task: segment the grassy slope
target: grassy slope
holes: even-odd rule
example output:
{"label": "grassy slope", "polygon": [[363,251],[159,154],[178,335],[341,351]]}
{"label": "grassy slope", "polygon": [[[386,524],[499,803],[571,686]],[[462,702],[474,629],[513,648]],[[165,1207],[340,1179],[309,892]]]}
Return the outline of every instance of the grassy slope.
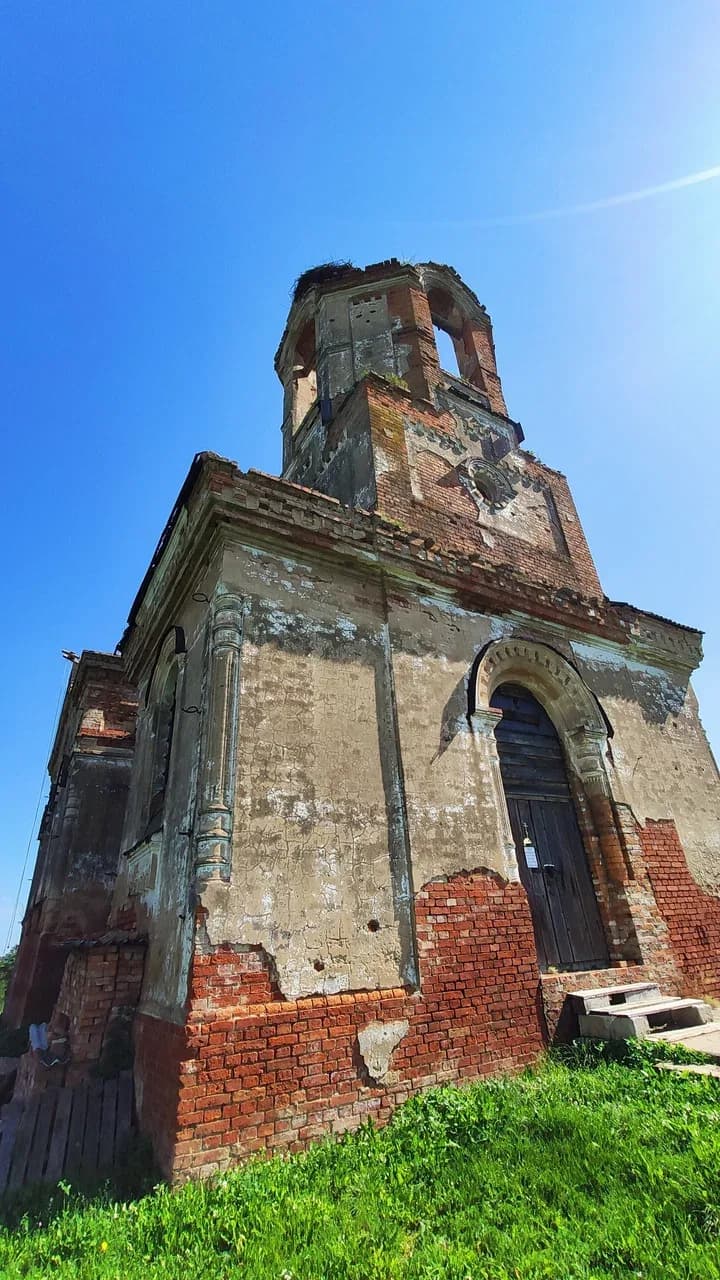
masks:
{"label": "grassy slope", "polygon": [[720,1280],[720,1082],[659,1072],[640,1056],[633,1066],[610,1063],[570,1068],[556,1061],[522,1077],[478,1083],[465,1090],[441,1089],[407,1103],[382,1132],[368,1128],[340,1142],[319,1144],[304,1155],[256,1162],[206,1185],[193,1183],[174,1193],[162,1187],[134,1203],[79,1202],[60,1193],[43,1211],[45,1226],[35,1226],[30,1218],[0,1235],[0,1273],[3,1277],[104,1278],[176,1277],[181,1280],[244,1277],[254,1280],[387,1280],[437,1277],[446,1280],[520,1280],[642,1276],[646,1280]]}

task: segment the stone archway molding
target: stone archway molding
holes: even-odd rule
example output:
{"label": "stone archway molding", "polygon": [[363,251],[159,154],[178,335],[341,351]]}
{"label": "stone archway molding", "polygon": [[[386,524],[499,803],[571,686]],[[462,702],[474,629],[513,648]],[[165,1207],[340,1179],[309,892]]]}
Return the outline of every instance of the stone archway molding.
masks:
{"label": "stone archway molding", "polygon": [[[617,821],[605,761],[609,727],[597,700],[571,663],[551,646],[537,641],[519,638],[506,638],[490,643],[478,656],[470,686],[471,701],[470,722],[475,732],[490,740],[496,798],[503,797],[502,808],[507,813],[493,731],[501,714],[489,705],[495,689],[502,683],[519,683],[535,696],[553,721],[565,749],[568,765],[576,775],[587,799],[607,872],[613,882],[622,883],[627,880],[630,867]],[[509,817],[504,820],[506,860],[509,855]]]}
{"label": "stone archway molding", "polygon": [[478,717],[496,722],[497,714],[490,704],[495,689],[502,683],[519,683],[536,697],[551,718],[564,745],[569,763],[581,780],[587,794],[609,796],[610,792],[604,761],[608,735],[608,726],[597,700],[570,662],[549,645],[531,640],[508,638],[492,642],[479,654],[471,687],[471,720]]}

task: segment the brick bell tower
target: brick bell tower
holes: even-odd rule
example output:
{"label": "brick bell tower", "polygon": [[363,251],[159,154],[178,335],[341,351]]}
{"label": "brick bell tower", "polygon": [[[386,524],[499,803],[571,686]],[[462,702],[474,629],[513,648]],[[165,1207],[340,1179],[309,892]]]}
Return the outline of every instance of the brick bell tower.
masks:
{"label": "brick bell tower", "polygon": [[[301,275],[274,366],[284,386],[283,478],[338,498],[343,505],[363,508],[418,534],[446,551],[479,556],[485,563],[508,564],[531,578],[594,599],[603,594],[565,478],[519,448],[524,437],[520,425],[509,418],[496,363],[491,320],[482,304],[451,267],[432,263],[409,265],[393,259],[363,269],[329,263]],[[449,335],[457,363],[457,375],[441,368],[435,331]]]}

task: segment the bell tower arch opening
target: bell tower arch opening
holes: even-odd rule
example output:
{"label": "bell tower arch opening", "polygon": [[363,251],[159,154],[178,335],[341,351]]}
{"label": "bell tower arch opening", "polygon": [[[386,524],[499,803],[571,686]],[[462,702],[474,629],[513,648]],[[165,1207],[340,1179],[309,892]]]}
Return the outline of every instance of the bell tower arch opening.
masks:
{"label": "bell tower arch opening", "polygon": [[427,298],[434,331],[440,367],[451,375],[471,381],[469,376],[472,366],[472,360],[466,347],[464,330],[466,322],[461,309],[446,290],[435,286],[428,289]]}

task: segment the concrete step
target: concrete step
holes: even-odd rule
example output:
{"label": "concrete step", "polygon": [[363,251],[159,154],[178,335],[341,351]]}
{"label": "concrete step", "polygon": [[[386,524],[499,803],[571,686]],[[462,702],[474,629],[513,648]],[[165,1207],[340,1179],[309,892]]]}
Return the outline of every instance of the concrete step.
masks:
{"label": "concrete step", "polygon": [[685,1029],[656,1032],[649,1038],[653,1041],[659,1041],[672,1044],[680,1044],[689,1049],[706,1054],[716,1062],[720,1064],[720,1021],[711,1021],[698,1026]]}
{"label": "concrete step", "polygon": [[682,1064],[666,1062],[662,1061],[655,1064],[658,1070],[700,1075],[714,1077],[720,1079],[720,1063],[700,1064],[692,1064],[688,1063]]}
{"label": "concrete step", "polygon": [[668,997],[613,1006],[579,1015],[579,1028],[581,1036],[612,1040],[632,1038],[646,1038],[655,1034],[670,1031],[683,1031],[710,1023],[713,1019],[713,1010],[701,1000]]}
{"label": "concrete step", "polygon": [[661,999],[660,989],[652,982],[634,983],[603,988],[569,992],[568,998],[580,1014],[617,1008],[623,1009],[627,1005],[657,1000]]}
{"label": "concrete step", "polygon": [[645,1016],[650,1017],[656,1014],[683,1010],[689,1008],[699,1008],[707,1012],[709,1016],[701,1020],[706,1021],[712,1020],[712,1011],[709,1006],[699,999],[675,997],[661,997],[660,999],[644,1002],[639,1002],[631,1006],[631,1012],[636,1013],[641,1013]]}

